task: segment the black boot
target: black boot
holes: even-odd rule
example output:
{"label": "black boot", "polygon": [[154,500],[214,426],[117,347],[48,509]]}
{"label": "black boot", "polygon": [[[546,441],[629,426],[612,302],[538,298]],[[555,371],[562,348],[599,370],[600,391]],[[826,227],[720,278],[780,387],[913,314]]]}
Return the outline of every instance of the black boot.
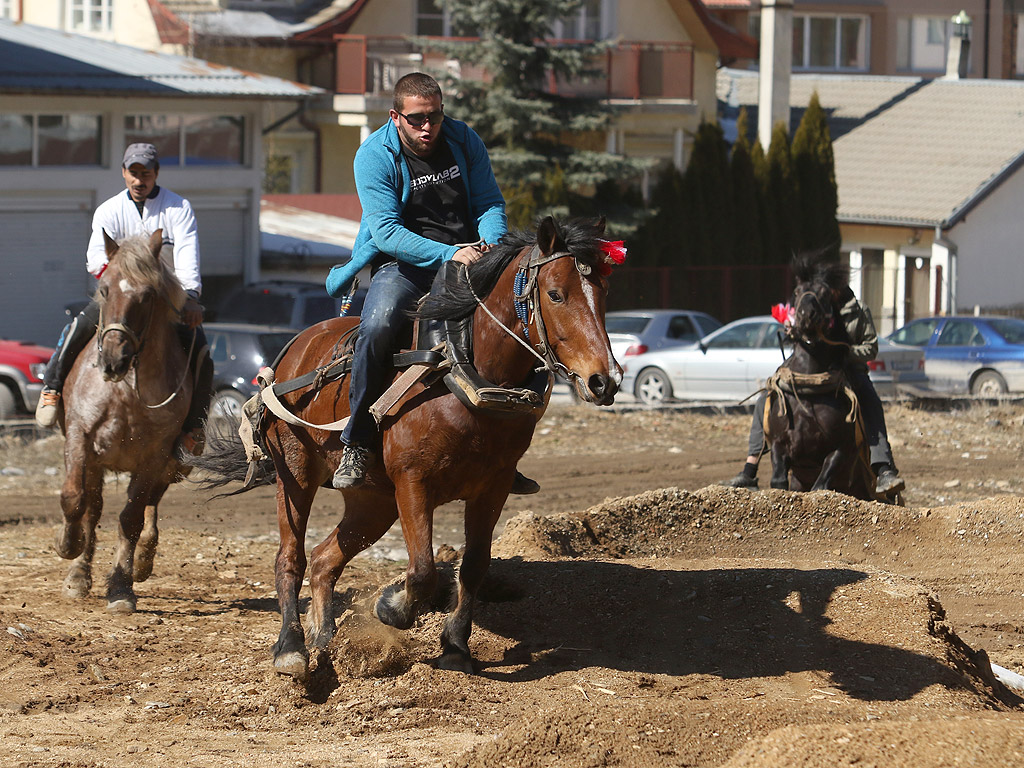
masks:
{"label": "black boot", "polygon": [[875,492],[880,495],[888,495],[894,493],[902,492],[905,488],[905,482],[897,473],[894,467],[890,464],[880,464],[874,466],[877,477]]}
{"label": "black boot", "polygon": [[205,446],[205,433],[204,424],[213,392],[213,383],[214,367],[209,355],[209,350],[205,334],[201,326],[191,330],[185,326],[179,326],[179,337],[186,353],[190,353],[189,368],[193,375],[193,392],[189,410],[183,425],[181,443],[184,450],[196,456],[201,455]]}

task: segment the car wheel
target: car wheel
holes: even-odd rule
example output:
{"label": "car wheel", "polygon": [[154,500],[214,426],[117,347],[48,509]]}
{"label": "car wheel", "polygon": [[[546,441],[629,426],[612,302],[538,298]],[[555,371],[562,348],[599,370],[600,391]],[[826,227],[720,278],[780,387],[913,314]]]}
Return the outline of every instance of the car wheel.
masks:
{"label": "car wheel", "polygon": [[1001,375],[994,371],[983,371],[973,381],[971,387],[971,393],[978,396],[985,397],[998,397],[1007,393],[1008,389],[1005,381]]}
{"label": "car wheel", "polygon": [[634,390],[635,397],[642,403],[646,405],[660,405],[672,399],[672,388],[667,374],[662,370],[655,368],[649,368],[642,371],[637,378]]}
{"label": "car wheel", "polygon": [[12,419],[17,413],[17,399],[9,387],[0,383],[0,420],[5,420]]}

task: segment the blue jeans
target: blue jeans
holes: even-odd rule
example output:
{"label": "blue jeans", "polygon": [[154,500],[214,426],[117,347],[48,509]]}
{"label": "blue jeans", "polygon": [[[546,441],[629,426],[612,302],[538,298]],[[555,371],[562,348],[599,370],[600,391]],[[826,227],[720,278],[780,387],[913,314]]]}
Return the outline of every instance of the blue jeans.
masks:
{"label": "blue jeans", "polygon": [[354,348],[349,393],[350,418],[340,438],[347,445],[358,445],[378,451],[379,437],[377,425],[368,409],[384,391],[391,378],[392,358],[412,324],[409,313],[416,308],[417,303],[430,289],[437,270],[417,267],[400,262],[392,262],[379,269],[372,277],[360,316],[359,332]]}

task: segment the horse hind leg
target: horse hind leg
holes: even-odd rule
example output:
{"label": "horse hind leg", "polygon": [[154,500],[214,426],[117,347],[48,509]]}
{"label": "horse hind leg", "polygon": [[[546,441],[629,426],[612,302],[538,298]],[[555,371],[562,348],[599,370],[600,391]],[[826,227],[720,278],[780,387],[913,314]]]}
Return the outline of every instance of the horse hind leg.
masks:
{"label": "horse hind leg", "polygon": [[811,490],[831,490],[835,489],[834,478],[845,457],[842,451],[838,449],[828,454],[823,463],[822,468]]}
{"label": "horse hind leg", "polygon": [[472,628],[473,607],[476,595],[490,565],[492,534],[508,494],[507,490],[467,502],[465,515],[466,545],[459,571],[458,601],[454,611],[445,622],[440,639],[442,654],[437,663],[439,668],[473,674],[473,658],[468,643]]}
{"label": "horse hind leg", "polygon": [[152,574],[159,536],[157,510],[160,501],[168,486],[167,484],[162,484],[151,492],[148,503],[145,508],[143,527],[136,546],[133,567],[133,580],[137,583],[146,581]]}
{"label": "horse hind leg", "polygon": [[310,562],[310,583],[312,598],[307,614],[306,626],[310,647],[321,650],[326,648],[336,631],[333,608],[334,588],[348,562],[383,536],[399,516],[393,496],[377,494],[366,491],[346,491],[345,496],[345,513],[337,527],[312,552]]}

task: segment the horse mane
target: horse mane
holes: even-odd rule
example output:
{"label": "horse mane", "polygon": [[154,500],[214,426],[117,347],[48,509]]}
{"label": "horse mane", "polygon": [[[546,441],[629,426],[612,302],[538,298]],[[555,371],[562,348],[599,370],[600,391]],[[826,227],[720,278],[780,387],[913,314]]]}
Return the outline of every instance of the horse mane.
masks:
{"label": "horse mane", "polygon": [[158,258],[154,259],[150,250],[150,235],[133,235],[126,238],[120,243],[115,257],[117,266],[122,277],[132,283],[151,287],[170,304],[173,313],[179,312],[186,302],[187,295],[164,256],[166,250],[169,257],[169,248],[165,246]]}
{"label": "horse mane", "polygon": [[[462,319],[476,310],[478,296],[482,301],[489,294],[510,262],[519,256],[523,249],[536,244],[536,234],[520,230],[512,230],[504,235],[481,259],[468,268],[469,281],[448,282],[440,293],[429,293],[413,316],[423,319]],[[571,219],[564,221],[555,220],[556,228],[567,248],[575,258],[589,264],[595,271],[601,254],[599,243],[603,232],[598,226],[596,220],[582,219]]]}
{"label": "horse mane", "polygon": [[828,250],[820,250],[809,252],[802,252],[794,257],[792,266],[795,278],[798,284],[807,284],[822,283],[832,289],[841,291],[848,286],[850,277],[848,266],[832,259]]}

